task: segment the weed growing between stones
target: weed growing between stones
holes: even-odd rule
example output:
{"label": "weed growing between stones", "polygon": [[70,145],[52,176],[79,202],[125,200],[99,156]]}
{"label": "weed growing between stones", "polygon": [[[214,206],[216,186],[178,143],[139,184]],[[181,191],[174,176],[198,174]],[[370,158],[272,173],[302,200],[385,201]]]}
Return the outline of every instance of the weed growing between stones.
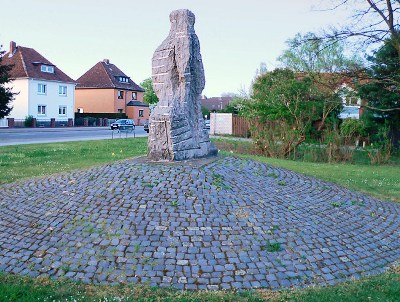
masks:
{"label": "weed growing between stones", "polygon": [[365,206],[365,203],[364,202],[352,200],[351,203],[351,205],[364,206]]}
{"label": "weed growing between stones", "polygon": [[270,172],[272,173],[268,173],[267,176],[270,177],[274,178],[278,178],[278,175],[274,172]]}
{"label": "weed growing between stones", "polygon": [[261,249],[266,251],[269,252],[278,252],[283,250],[280,243],[279,242],[275,242],[267,241],[267,243],[265,245],[261,246]]}
{"label": "weed growing between stones", "polygon": [[222,175],[214,173],[213,172],[212,178],[213,176],[213,185],[218,189],[216,190],[221,190],[222,188],[222,183],[223,179]]}
{"label": "weed growing between stones", "polygon": [[344,203],[336,202],[331,202],[331,205],[334,207],[341,207],[343,204]]}

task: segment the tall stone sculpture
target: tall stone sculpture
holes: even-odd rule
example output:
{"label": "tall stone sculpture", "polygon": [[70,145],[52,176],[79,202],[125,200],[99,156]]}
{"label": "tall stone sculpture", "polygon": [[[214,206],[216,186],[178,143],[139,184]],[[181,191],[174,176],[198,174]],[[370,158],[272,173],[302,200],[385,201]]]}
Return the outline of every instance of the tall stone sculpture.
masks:
{"label": "tall stone sculpture", "polygon": [[183,160],[208,156],[217,154],[217,148],[210,142],[208,132],[204,127],[204,121],[201,114],[200,97],[205,85],[205,80],[199,41],[194,29],[195,17],[193,13],[186,9],[173,11],[170,15],[171,28],[168,36],[156,50],[152,60],[152,77],[154,90],[159,100],[158,104],[151,113],[149,125],[148,158],[152,160]]}

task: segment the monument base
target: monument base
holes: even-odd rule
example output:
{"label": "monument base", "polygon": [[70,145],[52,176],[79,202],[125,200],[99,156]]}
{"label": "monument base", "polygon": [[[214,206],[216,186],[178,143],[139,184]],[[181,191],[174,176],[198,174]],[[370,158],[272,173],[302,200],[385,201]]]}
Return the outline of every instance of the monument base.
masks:
{"label": "monument base", "polygon": [[[200,118],[197,127],[190,126],[188,119],[183,116],[172,118],[171,115],[153,115],[150,121],[149,126],[148,157],[150,160],[157,161],[180,161],[195,158],[199,158],[218,155],[218,150],[211,142],[209,138],[207,129],[204,129],[204,121]],[[196,130],[200,128],[200,131]]]}

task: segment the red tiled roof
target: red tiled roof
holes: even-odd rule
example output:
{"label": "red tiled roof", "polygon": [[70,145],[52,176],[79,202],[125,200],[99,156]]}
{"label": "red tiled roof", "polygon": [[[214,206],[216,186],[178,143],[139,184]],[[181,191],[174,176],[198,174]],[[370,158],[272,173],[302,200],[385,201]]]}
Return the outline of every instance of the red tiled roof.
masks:
{"label": "red tiled roof", "polygon": [[219,110],[223,109],[232,101],[232,97],[213,97],[209,98],[202,98],[201,101],[201,105],[208,109],[209,110]]}
{"label": "red tiled roof", "polygon": [[[144,92],[144,89],[142,88],[133,81],[115,65],[110,63],[106,60],[97,63],[77,80],[78,84],[76,89],[83,88],[112,88],[129,90],[141,92]],[[128,82],[124,83],[119,81],[120,76],[128,78]]]}
{"label": "red tiled roof", "polygon": [[[66,82],[71,83],[75,83],[75,81],[68,76],[48,60],[45,58],[34,49],[20,46],[17,46],[16,50],[11,57],[9,52],[3,56],[3,63],[7,65],[14,65],[10,73],[11,78],[29,78],[54,81]],[[54,73],[41,72],[41,66],[42,64],[53,66],[54,68]]]}

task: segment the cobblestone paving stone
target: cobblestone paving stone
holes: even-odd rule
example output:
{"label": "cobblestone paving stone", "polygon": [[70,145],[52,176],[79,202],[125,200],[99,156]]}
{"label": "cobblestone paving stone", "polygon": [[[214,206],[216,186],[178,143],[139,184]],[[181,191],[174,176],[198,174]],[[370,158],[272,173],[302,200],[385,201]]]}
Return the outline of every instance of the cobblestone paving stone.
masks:
{"label": "cobblestone paving stone", "polygon": [[33,276],[65,277],[74,280],[97,283],[140,283],[163,286],[172,286],[178,289],[247,289],[261,287],[276,289],[283,287],[301,287],[313,284],[332,284],[365,275],[381,273],[391,264],[400,259],[400,204],[383,202],[333,184],[254,161],[232,157],[227,157],[203,163],[152,164],[133,159],[87,170],[34,179],[0,186],[0,271]]}

